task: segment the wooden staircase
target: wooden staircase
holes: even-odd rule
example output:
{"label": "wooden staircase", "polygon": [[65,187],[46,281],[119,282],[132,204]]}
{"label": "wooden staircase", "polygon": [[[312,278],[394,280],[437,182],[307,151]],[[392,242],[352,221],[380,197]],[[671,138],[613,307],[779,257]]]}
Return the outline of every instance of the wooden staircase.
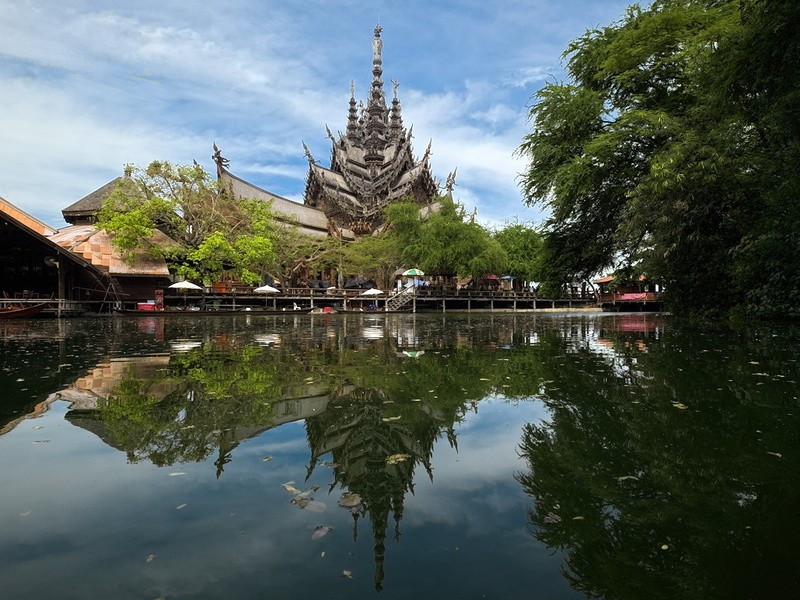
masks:
{"label": "wooden staircase", "polygon": [[386,306],[386,311],[396,311],[408,304],[414,297],[415,289],[412,285],[392,295],[387,299]]}

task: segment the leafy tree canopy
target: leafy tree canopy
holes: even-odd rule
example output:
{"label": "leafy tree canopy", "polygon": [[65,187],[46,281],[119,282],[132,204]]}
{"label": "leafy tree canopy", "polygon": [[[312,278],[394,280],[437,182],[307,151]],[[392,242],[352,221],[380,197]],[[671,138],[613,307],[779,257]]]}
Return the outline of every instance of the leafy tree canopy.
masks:
{"label": "leafy tree canopy", "polygon": [[542,262],[543,241],[541,233],[537,229],[521,223],[516,222],[506,224],[492,235],[506,253],[508,259],[504,273],[530,281],[541,281],[543,269]]}
{"label": "leafy tree canopy", "polygon": [[585,33],[566,49],[568,81],[550,83],[537,93],[529,115],[534,126],[518,150],[530,163],[521,180],[527,204],[541,203],[551,210],[543,239],[548,280],[559,282],[596,275],[616,264],[634,264],[665,284],[673,309],[689,312],[710,312],[737,308],[761,316],[800,315],[800,263],[792,258],[800,249],[800,168],[800,4],[791,0],[658,0],[645,10],[635,4],[618,23]]}
{"label": "leafy tree canopy", "polygon": [[[97,225],[112,234],[114,246],[129,256],[133,251],[145,247],[154,255],[168,258],[176,272],[187,277],[203,280],[215,279],[225,271],[244,282],[257,283],[275,262],[274,241],[278,229],[268,203],[254,199],[235,199],[199,165],[183,166],[155,160],[145,169],[127,165],[125,174],[105,202],[99,214]],[[152,235],[158,229],[175,241],[174,246],[152,243]]]}
{"label": "leafy tree canopy", "polygon": [[417,266],[426,272],[475,277],[485,273],[503,269],[507,260],[505,251],[486,229],[466,216],[463,206],[453,201],[450,196],[437,198],[438,209],[423,219],[416,204],[395,204],[387,214],[387,220],[390,225],[390,235],[394,236],[400,248],[400,257],[404,264]]}

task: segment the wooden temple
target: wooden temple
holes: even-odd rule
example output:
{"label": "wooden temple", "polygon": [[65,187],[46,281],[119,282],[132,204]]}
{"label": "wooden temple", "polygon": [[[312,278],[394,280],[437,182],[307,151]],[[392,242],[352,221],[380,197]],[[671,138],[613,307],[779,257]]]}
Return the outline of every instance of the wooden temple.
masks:
{"label": "wooden temple", "polygon": [[[305,205],[322,211],[336,227],[350,230],[357,235],[370,234],[383,224],[383,209],[390,204],[408,198],[424,207],[432,204],[439,190],[430,168],[430,143],[421,160],[415,160],[412,149],[412,130],[404,127],[400,102],[397,96],[398,83],[393,81],[393,97],[390,109],[387,105],[383,83],[381,26],[377,25],[374,31],[372,69],[372,84],[366,106],[356,104],[355,87],[352,83],[346,132],[335,138],[326,126],[328,136],[332,143],[331,162],[328,168],[319,165],[304,144],[309,166],[305,190]],[[447,183],[451,189],[454,175],[450,176]]]}

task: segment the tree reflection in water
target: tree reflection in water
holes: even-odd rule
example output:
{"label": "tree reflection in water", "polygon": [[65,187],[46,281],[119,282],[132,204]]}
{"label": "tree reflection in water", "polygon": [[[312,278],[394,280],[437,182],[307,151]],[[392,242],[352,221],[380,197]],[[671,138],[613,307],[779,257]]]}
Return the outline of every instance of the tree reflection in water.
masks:
{"label": "tree reflection in water", "polygon": [[[476,399],[487,395],[501,375],[487,376],[496,362],[497,342],[472,327],[458,328],[452,341],[438,335],[439,348],[429,344],[430,353],[404,352],[396,341],[414,337],[413,333],[379,336],[373,324],[368,339],[359,338],[359,329],[342,327],[320,329],[314,336],[292,330],[270,338],[269,348],[242,336],[214,336],[202,342],[184,343],[170,355],[132,357],[99,366],[79,387],[94,388],[93,402],[86,410],[71,410],[67,417],[75,424],[93,431],[109,445],[124,451],[130,462],[148,460],[159,467],[184,462],[201,462],[216,454],[214,465],[219,479],[239,443],[289,421],[304,420],[311,454],[308,478],[324,455],[330,454],[334,479],[329,490],[338,487],[357,493],[363,501],[353,512],[353,536],[357,539],[359,519],[368,519],[374,538],[374,589],[382,590],[387,535],[399,542],[405,495],[414,489],[413,477],[418,464],[432,480],[431,458],[435,442],[444,435],[453,449],[457,447],[454,427],[468,410],[476,410]],[[393,455],[404,455],[400,461],[386,461]],[[387,534],[392,518],[393,533]]]}
{"label": "tree reflection in water", "polygon": [[[241,443],[292,421],[303,422],[309,447],[308,477],[323,463],[334,473],[329,492],[357,492],[362,502],[353,515],[353,536],[368,523],[374,537],[374,587],[382,588],[390,540],[399,540],[404,510],[416,476],[432,478],[432,449],[439,438],[456,447],[456,425],[487,396],[513,401],[540,400],[549,408],[549,422],[525,425],[519,450],[529,467],[517,479],[533,501],[527,517],[531,533],[549,547],[565,551],[564,573],[575,589],[591,596],[609,598],[704,598],[793,597],[800,586],[800,496],[796,480],[800,460],[797,343],[781,331],[681,331],[681,324],[643,315],[595,318],[455,317],[424,319],[425,327],[417,330],[414,317],[315,319],[251,326],[245,321],[163,323],[163,331],[142,332],[150,356],[124,351],[125,336],[93,334],[98,364],[65,389],[66,380],[49,379],[36,396],[74,401],[66,417],[127,454],[129,462],[150,461],[159,466],[202,461],[221,478]],[[74,361],[80,345],[68,336],[63,354],[48,360],[58,365]],[[129,321],[92,323],[93,328],[128,326]],[[20,370],[9,377],[22,380],[28,374]],[[406,460],[386,462],[394,455],[408,455]]]}
{"label": "tree reflection in water", "polygon": [[543,343],[564,346],[556,355],[566,358],[546,376],[551,382],[542,398],[552,413],[549,422],[525,425],[520,448],[529,468],[517,478],[534,503],[528,513],[529,529],[538,540],[567,554],[563,572],[574,588],[593,598],[794,598],[800,588],[800,491],[795,480],[800,469],[800,443],[796,389],[797,367],[780,336],[708,335],[704,337],[652,336],[617,328],[601,334],[611,352],[571,352],[567,342],[554,337]]}

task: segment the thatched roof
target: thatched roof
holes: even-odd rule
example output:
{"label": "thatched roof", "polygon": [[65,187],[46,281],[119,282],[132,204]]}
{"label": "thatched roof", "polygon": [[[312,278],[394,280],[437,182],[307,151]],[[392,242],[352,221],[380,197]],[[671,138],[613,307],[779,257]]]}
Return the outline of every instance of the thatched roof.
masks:
{"label": "thatched roof", "polygon": [[62,210],[62,214],[66,222],[73,224],[79,220],[92,219],[95,214],[99,211],[107,197],[111,194],[118,182],[122,180],[122,177],[118,177],[111,181],[69,206]]}

